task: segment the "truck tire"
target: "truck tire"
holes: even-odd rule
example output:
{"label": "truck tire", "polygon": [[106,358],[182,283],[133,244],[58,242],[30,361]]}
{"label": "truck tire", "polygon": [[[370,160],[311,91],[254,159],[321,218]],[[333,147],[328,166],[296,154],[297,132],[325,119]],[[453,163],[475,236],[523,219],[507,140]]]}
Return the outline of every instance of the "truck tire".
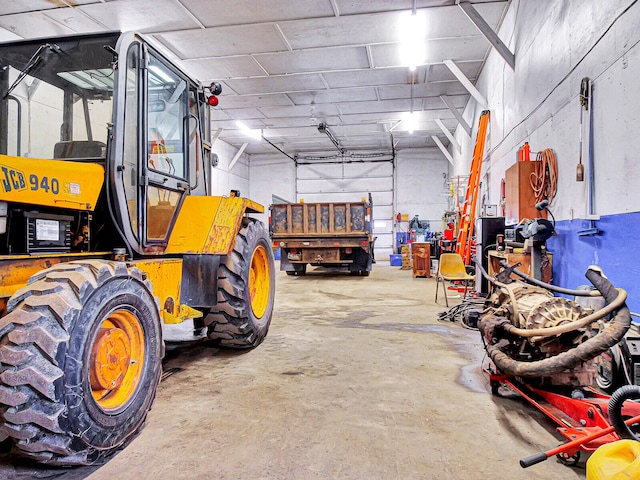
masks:
{"label": "truck tire", "polygon": [[294,270],[292,271],[286,271],[287,275],[292,276],[302,276],[306,275],[306,270],[307,264],[301,264],[303,265],[298,264],[294,264]]}
{"label": "truck tire", "polygon": [[245,218],[232,250],[230,254],[222,258],[218,272],[218,303],[206,317],[204,322],[208,327],[208,337],[217,340],[221,346],[238,349],[255,347],[261,343],[267,334],[272,317],[275,292],[275,268],[271,244],[267,231],[262,223],[253,219]]}
{"label": "truck tire", "polygon": [[141,427],[154,399],[161,372],[162,340],[159,314],[148,284],[137,269],[128,270],[124,264],[110,261],[88,260],[56,265],[33,276],[27,286],[17,291],[8,302],[8,314],[0,320],[0,434],[12,438],[14,451],[43,463],[61,465],[83,465],[101,463],[110,455],[123,447]]}

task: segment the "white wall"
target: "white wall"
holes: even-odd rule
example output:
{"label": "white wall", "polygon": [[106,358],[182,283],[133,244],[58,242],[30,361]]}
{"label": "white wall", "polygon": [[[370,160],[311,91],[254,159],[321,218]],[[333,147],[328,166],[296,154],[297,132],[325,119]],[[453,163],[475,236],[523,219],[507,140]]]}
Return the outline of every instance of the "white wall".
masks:
{"label": "white wall", "polygon": [[[492,49],[475,85],[488,101],[491,117],[484,165],[483,188],[493,204],[499,198],[500,180],[508,167],[515,163],[517,148],[528,140],[532,151],[553,148],[558,162],[558,194],[550,207],[557,220],[556,235],[546,242],[553,255],[553,284],[571,288],[587,283],[584,274],[590,264],[600,265],[616,287],[624,288],[628,293],[627,303],[632,311],[640,311],[640,262],[634,253],[640,249],[640,200],[636,186],[640,180],[640,137],[637,133],[640,104],[640,5],[633,0],[512,0],[498,34],[515,55],[515,71]],[[582,158],[585,165],[585,182],[576,182],[576,168],[580,154],[580,84],[583,77],[591,78],[593,88],[593,101],[587,114],[593,112],[593,128],[595,195],[595,223],[588,221],[588,115],[584,117]],[[468,171],[475,135],[469,140],[459,127],[455,135],[463,146],[461,155],[453,152],[457,172]],[[466,120],[476,125],[481,109],[472,98],[464,111]],[[587,234],[594,225],[598,230],[596,235]]]}
{"label": "white wall", "polygon": [[[402,150],[398,152],[396,160],[396,177],[395,196],[396,200],[395,211],[409,215],[409,219],[416,215],[422,220],[428,220],[432,231],[442,231],[442,217],[449,205],[449,190],[448,186],[450,163],[437,148],[417,150]],[[401,223],[405,230],[409,224]]]}
{"label": "white wall", "polygon": [[[558,160],[559,179],[556,199],[551,208],[557,219],[586,218],[588,207],[587,172],[585,164],[585,182],[576,182],[576,167],[580,153],[579,98],[580,82],[583,77],[589,77],[593,83],[595,186],[595,213],[603,215],[640,210],[640,198],[632,193],[640,172],[638,157],[640,138],[635,132],[639,118],[640,92],[636,84],[640,73],[640,3],[623,13],[634,0],[565,0],[558,2],[531,0],[513,0],[499,33],[500,37],[515,54],[516,64],[514,72],[493,48],[476,84],[488,101],[491,117],[483,174],[490,203],[495,203],[499,197],[500,180],[506,169],[516,161],[517,150],[526,140],[530,143],[532,152],[552,147]],[[452,152],[456,162],[455,174],[467,174],[476,133],[475,129],[481,110],[476,101],[471,99],[465,110],[465,118],[475,126],[470,140],[460,127],[455,136],[462,145],[462,153]],[[582,163],[588,162],[588,111],[584,118]]]}
{"label": "white wall", "polygon": [[231,189],[240,190],[241,196],[250,198],[249,183],[249,163],[247,155],[242,154],[237,162],[229,169],[231,163],[237,152],[236,148],[218,139],[213,145],[212,152],[218,155],[218,165],[213,169],[212,176],[212,195],[228,196]]}
{"label": "white wall", "polygon": [[280,154],[276,155],[255,155],[250,157],[250,186],[249,197],[253,200],[261,204],[265,207],[265,215],[252,215],[266,223],[268,219],[268,207],[272,202],[272,194],[289,201],[294,202],[298,200],[296,197],[296,174],[294,161]]}
{"label": "white wall", "polygon": [[[348,192],[349,188],[358,190],[358,185],[363,184],[367,187],[358,194],[358,198],[365,195],[367,191],[373,190],[374,218],[386,220],[386,227],[381,227],[374,233],[378,238],[376,245],[376,255],[382,259],[393,252],[392,247],[394,242],[391,221],[393,214],[399,212],[407,214],[411,217],[419,214],[420,220],[430,220],[432,231],[440,231],[442,227],[442,217],[449,205],[447,180],[449,175],[449,163],[437,148],[427,149],[398,151],[392,170],[387,163],[379,163],[346,165],[350,173],[344,178],[349,178],[348,187],[336,185],[336,169],[335,164],[321,164],[310,166],[301,166],[302,172],[296,172],[296,167],[293,161],[279,154],[269,155],[254,155],[250,157],[250,197],[266,206],[270,205],[272,194],[290,201],[299,201],[302,196],[308,201],[318,201],[313,194],[304,195],[298,192],[297,177],[305,178],[304,182],[308,183],[309,172],[315,172],[317,177],[313,188],[319,192],[334,192],[335,201],[343,201],[353,197]],[[389,180],[379,176],[382,166],[389,175]],[[352,180],[361,171],[363,181]],[[404,223],[400,226],[402,231],[407,229],[409,223]],[[393,184],[394,193],[387,192]]]}

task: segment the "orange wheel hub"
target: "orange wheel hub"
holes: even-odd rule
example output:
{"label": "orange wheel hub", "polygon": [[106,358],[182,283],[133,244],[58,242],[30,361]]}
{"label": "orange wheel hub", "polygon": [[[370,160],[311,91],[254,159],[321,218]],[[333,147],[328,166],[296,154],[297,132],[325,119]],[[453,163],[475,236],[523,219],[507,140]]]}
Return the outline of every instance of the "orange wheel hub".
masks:
{"label": "orange wheel hub", "polygon": [[251,260],[251,266],[249,280],[249,289],[252,312],[256,318],[261,318],[266,313],[269,302],[271,284],[270,267],[268,253],[263,245],[259,245],[254,251]]}
{"label": "orange wheel hub", "polygon": [[130,343],[124,331],[118,328],[101,328],[94,344],[92,363],[95,368],[91,370],[91,387],[104,390],[118,388],[121,384],[130,363]]}
{"label": "orange wheel hub", "polygon": [[93,398],[103,410],[110,411],[117,410],[125,406],[132,397],[138,386],[143,369],[145,340],[142,327],[137,317],[131,312],[127,310],[117,310],[104,319],[96,335],[92,345],[89,364],[89,373],[90,385]]}

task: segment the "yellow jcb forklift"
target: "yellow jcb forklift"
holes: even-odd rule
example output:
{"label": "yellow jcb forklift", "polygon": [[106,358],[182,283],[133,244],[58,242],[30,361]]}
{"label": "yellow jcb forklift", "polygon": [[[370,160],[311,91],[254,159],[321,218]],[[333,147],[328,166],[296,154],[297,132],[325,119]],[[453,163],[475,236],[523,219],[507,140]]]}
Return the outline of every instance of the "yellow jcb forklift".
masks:
{"label": "yellow jcb forklift", "polygon": [[263,212],[263,206],[237,195],[211,196],[212,155],[209,110],[220,90],[218,83],[205,87],[190,78],[144,38],[132,33],[106,33],[0,44],[0,440],[12,441],[16,452],[46,463],[65,465],[98,463],[120,448],[141,428],[160,381],[164,326],[189,320],[224,347],[253,348],[264,340],[271,320],[274,300],[274,261],[265,225],[247,215]]}

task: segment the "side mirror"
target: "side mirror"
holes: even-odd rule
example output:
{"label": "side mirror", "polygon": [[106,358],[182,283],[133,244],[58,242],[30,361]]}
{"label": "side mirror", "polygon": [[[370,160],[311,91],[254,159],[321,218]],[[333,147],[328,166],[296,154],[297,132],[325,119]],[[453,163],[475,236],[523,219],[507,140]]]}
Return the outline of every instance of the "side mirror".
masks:
{"label": "side mirror", "polygon": [[208,88],[212,96],[213,95],[219,95],[222,91],[222,87],[220,83],[216,82],[212,82],[212,83]]}

